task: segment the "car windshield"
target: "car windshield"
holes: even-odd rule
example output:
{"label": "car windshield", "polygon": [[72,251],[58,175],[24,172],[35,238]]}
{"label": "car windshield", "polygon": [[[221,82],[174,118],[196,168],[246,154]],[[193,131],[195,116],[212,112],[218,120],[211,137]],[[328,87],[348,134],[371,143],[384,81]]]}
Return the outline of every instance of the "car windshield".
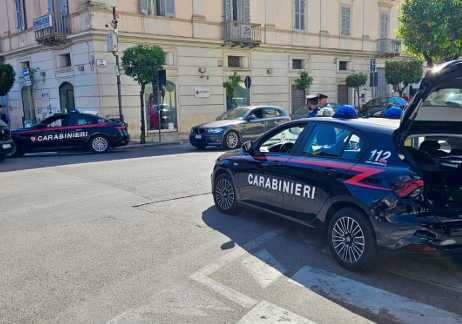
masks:
{"label": "car windshield", "polygon": [[217,118],[217,120],[226,120],[241,119],[248,113],[249,109],[250,108],[237,108],[226,112]]}

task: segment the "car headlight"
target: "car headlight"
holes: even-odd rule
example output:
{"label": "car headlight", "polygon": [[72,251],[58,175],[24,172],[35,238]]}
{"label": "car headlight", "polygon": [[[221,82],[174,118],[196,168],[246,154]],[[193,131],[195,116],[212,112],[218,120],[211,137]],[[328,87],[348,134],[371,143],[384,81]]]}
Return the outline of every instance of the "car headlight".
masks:
{"label": "car headlight", "polygon": [[211,128],[207,129],[207,132],[211,134],[218,134],[224,132],[224,129],[222,128]]}

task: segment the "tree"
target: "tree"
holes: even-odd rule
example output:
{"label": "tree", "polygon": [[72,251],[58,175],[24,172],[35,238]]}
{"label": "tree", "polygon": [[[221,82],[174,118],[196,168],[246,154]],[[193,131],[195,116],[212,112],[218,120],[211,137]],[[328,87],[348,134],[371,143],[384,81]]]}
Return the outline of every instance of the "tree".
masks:
{"label": "tree", "polygon": [[299,78],[295,80],[295,85],[298,90],[302,90],[303,91],[303,95],[305,101],[306,99],[306,90],[310,88],[313,82],[313,77],[312,77],[305,71],[301,71],[300,74]]}
{"label": "tree", "polygon": [[4,96],[8,94],[8,93],[11,89],[14,83],[16,74],[12,66],[8,64],[0,64],[0,96]]}
{"label": "tree", "polygon": [[409,61],[387,61],[385,64],[385,77],[388,84],[392,85],[395,92],[399,92],[399,95],[402,96],[404,91],[410,84],[414,83],[418,83],[422,78],[423,72],[422,62],[417,60],[413,60]]}
{"label": "tree", "polygon": [[241,78],[242,77],[235,72],[234,71],[234,75],[229,76],[228,81],[224,82],[224,86],[226,90],[227,108],[232,108],[232,99],[234,98],[234,94],[235,90],[240,84],[242,82]]}
{"label": "tree", "polygon": [[143,145],[146,139],[145,128],[145,104],[144,97],[146,85],[155,81],[156,81],[159,69],[160,71],[165,62],[165,53],[159,46],[153,45],[143,44],[127,49],[124,53],[122,59],[122,64],[125,74],[133,78],[140,86],[140,101],[141,129],[140,141]]}
{"label": "tree", "polygon": [[456,59],[462,55],[462,0],[405,0],[401,5],[401,9],[399,35],[409,53],[425,60],[430,67],[435,63]]}
{"label": "tree", "polygon": [[360,88],[364,86],[367,83],[368,77],[365,73],[356,73],[349,75],[346,79],[346,84],[349,88],[353,88],[354,90],[354,104],[358,103],[358,106],[360,101],[359,95],[360,97]]}

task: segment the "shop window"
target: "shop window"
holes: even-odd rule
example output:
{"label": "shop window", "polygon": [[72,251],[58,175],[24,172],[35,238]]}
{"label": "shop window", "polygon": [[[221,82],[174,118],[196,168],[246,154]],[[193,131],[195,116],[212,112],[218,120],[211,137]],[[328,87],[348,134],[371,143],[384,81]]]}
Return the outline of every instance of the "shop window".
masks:
{"label": "shop window", "polygon": [[234,90],[232,96],[230,96],[227,92],[227,103],[226,101],[227,110],[231,110],[238,107],[242,107],[249,106],[250,104],[250,90],[246,88],[244,82],[241,82]]}
{"label": "shop window", "polygon": [[153,96],[152,85],[147,85],[145,98],[147,110],[147,130],[159,130],[159,124],[161,130],[175,130],[178,128],[177,119],[176,85],[177,84],[168,80],[163,92],[164,95],[162,100],[159,106],[156,102],[156,96]]}

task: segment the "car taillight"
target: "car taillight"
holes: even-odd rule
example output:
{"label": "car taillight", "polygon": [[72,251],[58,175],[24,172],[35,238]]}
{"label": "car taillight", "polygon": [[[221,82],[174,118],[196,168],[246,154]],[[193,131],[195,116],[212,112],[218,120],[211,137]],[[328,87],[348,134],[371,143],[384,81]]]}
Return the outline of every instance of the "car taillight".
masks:
{"label": "car taillight", "polygon": [[397,184],[393,187],[395,193],[401,198],[405,198],[419,193],[424,186],[424,181],[420,179],[411,179],[413,180],[408,180]]}

